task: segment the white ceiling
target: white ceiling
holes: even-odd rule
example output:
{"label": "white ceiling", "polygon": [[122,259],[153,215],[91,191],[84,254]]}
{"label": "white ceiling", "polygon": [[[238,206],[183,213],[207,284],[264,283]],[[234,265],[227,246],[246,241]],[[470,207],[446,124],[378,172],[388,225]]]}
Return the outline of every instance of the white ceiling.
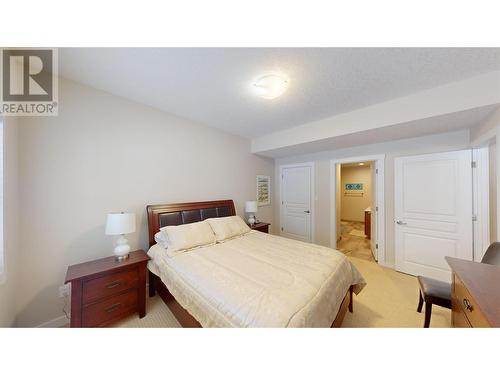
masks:
{"label": "white ceiling", "polygon": [[[500,49],[472,48],[253,48],[78,48],[74,49],[60,48],[59,71],[62,76],[157,108],[237,135],[252,138],[417,92],[422,90],[500,69]],[[278,99],[268,100],[253,96],[249,89],[250,82],[259,74],[280,71],[288,76],[290,83],[288,91]]]}

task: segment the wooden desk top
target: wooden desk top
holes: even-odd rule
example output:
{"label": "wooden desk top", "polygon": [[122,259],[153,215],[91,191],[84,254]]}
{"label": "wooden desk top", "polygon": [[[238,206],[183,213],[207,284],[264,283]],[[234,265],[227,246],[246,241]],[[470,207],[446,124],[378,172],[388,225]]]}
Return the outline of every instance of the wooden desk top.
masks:
{"label": "wooden desk top", "polygon": [[492,265],[479,263],[450,257],[445,257],[452,270],[460,279],[479,306],[479,308],[492,327],[500,327],[500,267]]}
{"label": "wooden desk top", "polygon": [[97,275],[106,272],[125,267],[139,263],[148,261],[149,259],[148,255],[143,250],[131,251],[128,259],[121,261],[117,261],[114,256],[112,256],[96,260],[78,264],[69,266],[66,275],[65,283],[93,275]]}

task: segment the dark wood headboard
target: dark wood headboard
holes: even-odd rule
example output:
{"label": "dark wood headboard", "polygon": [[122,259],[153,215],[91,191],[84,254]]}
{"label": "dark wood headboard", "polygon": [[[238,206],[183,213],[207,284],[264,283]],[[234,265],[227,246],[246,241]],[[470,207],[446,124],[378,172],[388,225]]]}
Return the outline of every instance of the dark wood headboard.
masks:
{"label": "dark wood headboard", "polygon": [[185,203],[181,203],[154,205],[147,205],[148,226],[149,236],[149,246],[155,245],[154,235],[158,232],[160,228],[169,225],[179,225],[202,221],[208,218],[218,217],[233,216],[236,214],[233,200],[221,200],[217,201],[195,202]]}

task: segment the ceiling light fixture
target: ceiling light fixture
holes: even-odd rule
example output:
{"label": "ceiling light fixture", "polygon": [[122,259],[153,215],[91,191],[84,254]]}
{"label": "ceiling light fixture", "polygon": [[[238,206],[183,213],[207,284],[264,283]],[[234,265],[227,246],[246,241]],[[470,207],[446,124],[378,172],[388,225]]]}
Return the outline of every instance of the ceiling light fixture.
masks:
{"label": "ceiling light fixture", "polygon": [[365,164],[362,162],[358,164],[361,166],[363,166]]}
{"label": "ceiling light fixture", "polygon": [[261,97],[267,99],[274,99],[282,95],[286,90],[288,86],[288,79],[279,75],[275,74],[269,74],[260,77],[253,83],[253,87],[256,94]]}

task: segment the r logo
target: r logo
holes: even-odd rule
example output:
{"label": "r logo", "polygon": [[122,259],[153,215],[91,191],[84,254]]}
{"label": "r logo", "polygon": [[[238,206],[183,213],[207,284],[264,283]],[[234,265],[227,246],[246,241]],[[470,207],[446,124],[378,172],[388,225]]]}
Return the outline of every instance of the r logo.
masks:
{"label": "r logo", "polygon": [[53,100],[53,77],[54,69],[52,49],[3,49],[2,63],[3,67],[3,85],[2,85],[3,102],[47,102]]}

